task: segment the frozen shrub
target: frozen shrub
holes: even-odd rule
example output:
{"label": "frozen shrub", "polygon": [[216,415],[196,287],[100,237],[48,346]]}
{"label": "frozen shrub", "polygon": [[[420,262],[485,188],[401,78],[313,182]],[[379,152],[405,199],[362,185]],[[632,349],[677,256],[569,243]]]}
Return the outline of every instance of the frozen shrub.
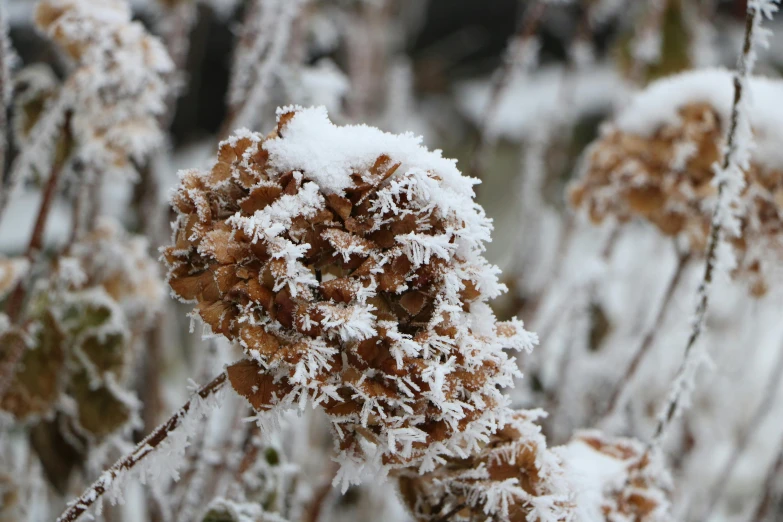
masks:
{"label": "frozen shrub", "polygon": [[469,457],[447,459],[432,472],[421,474],[409,471],[399,478],[401,495],[418,520],[466,520],[478,522],[493,518],[513,522],[554,521],[603,521],[656,522],[669,520],[670,477],[663,467],[660,454],[645,454],[644,445],[633,439],[610,437],[596,430],[578,432],[566,446],[548,448],[544,437],[535,423],[543,414],[541,410],[513,412],[510,423],[492,435],[489,442]]}
{"label": "frozen shrub", "polygon": [[172,203],[178,214],[173,245],[163,252],[170,267],[169,282],[178,298],[196,303],[196,312],[212,332],[239,342],[249,358],[227,369],[232,386],[260,412],[313,402],[326,410],[337,437],[343,484],[358,480],[364,469],[386,470],[418,464],[429,471],[445,455],[467,456],[504,422],[507,401],[498,388],[511,385],[518,367],[502,348],[530,349],[536,340],[519,322],[497,323],[486,301],[505,290],[497,281],[497,270],[481,256],[492,225],[472,199],[472,180],[461,175],[453,162],[425,149],[413,135],[390,135],[368,126],[333,126],[323,109],[281,109],[276,131],[266,137],[245,131],[220,144],[217,162],[210,171],[185,171]]}

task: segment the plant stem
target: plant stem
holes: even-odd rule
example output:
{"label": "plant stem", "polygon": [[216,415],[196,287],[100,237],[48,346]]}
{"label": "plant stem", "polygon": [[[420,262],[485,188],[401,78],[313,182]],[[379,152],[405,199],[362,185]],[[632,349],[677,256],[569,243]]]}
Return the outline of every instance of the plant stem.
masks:
{"label": "plant stem", "polygon": [[[69,507],[58,517],[57,522],[72,522],[76,520],[105,493],[106,489],[121,475],[131,469],[139,462],[150,455],[178,427],[191,407],[193,398],[191,398],[171,417],[137,445],[133,452],[117,461],[112,467],[107,470],[77,499],[70,503]],[[226,384],[227,374],[223,372],[197,391],[197,395],[204,399],[220,390]]]}
{"label": "plant stem", "polygon": [[[35,224],[25,254],[27,261],[32,265],[43,245],[44,235],[49,213],[53,202],[61,172],[67,160],[55,162],[44,190]],[[16,366],[21,359],[24,352],[25,344],[21,343],[9,343],[11,352],[3,357],[4,361],[0,368],[0,398],[4,395],[12,380]],[[20,281],[12,292],[6,304],[5,310],[12,325],[17,325],[21,318],[21,313],[29,285],[29,281]]]}
{"label": "plant stem", "polygon": [[439,518],[434,521],[436,522],[448,522],[455,515],[460,511],[468,506],[464,503],[456,506],[448,512]]}
{"label": "plant stem", "polygon": [[605,414],[601,417],[605,420],[612,417],[619,406],[619,399],[632,381],[639,367],[641,361],[651,348],[657,333],[662,327],[667,311],[690,258],[689,254],[679,254],[674,273],[666,289],[653,323],[648,329],[638,347],[634,352],[633,357],[609,399]]}
{"label": "plant stem", "polygon": [[6,155],[9,142],[8,107],[10,103],[10,99],[12,80],[10,76],[11,64],[12,57],[9,52],[10,50],[6,45],[8,41],[8,23],[5,5],[0,5],[0,185],[4,179],[6,160]]}
{"label": "plant stem", "polygon": [[[675,387],[668,399],[651,441],[651,445],[659,445],[677,411],[684,387],[682,385],[690,367],[693,349],[700,337],[703,330],[709,302],[709,292],[714,275],[718,246],[723,239],[723,223],[721,219],[722,206],[726,204],[726,182],[725,178],[718,183],[717,201],[713,210],[703,275],[697,291],[697,305],[690,335],[686,344],[682,361],[675,380]],[[738,150],[737,136],[740,114],[740,104],[745,94],[743,90],[744,80],[750,72],[748,67],[752,50],[753,36],[757,16],[761,16],[755,9],[749,6],[747,11],[743,49],[734,78],[734,94],[726,151],[722,164],[722,172],[726,172],[737,160]]]}
{"label": "plant stem", "polygon": [[736,443],[734,450],[721,471],[717,476],[718,480],[714,485],[710,494],[707,505],[707,510],[699,520],[709,520],[715,506],[722,495],[735,468],[737,463],[747,447],[754,430],[759,427],[771,412],[783,374],[783,349],[780,349],[776,363],[767,383],[763,398],[750,421],[744,425]]}
{"label": "plant stem", "polygon": [[767,519],[775,498],[779,493],[775,491],[778,477],[783,469],[783,448],[781,448],[776,460],[766,476],[763,489],[764,493],[754,514],[750,519],[754,522],[763,522]]}

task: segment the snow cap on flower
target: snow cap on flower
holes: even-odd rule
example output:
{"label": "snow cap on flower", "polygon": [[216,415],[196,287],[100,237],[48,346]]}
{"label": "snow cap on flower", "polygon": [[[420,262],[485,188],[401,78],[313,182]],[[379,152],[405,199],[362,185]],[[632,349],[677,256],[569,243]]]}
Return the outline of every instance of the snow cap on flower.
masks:
{"label": "snow cap on flower", "polygon": [[419,474],[412,470],[401,474],[399,481],[402,498],[418,521],[445,520],[482,522],[486,520],[501,520],[511,522],[556,522],[572,520],[575,507],[572,501],[570,487],[559,457],[546,445],[546,441],[535,421],[544,413],[540,410],[512,412],[510,423],[490,437],[489,442],[469,457],[456,459],[445,459],[431,472]]}
{"label": "snow cap on flower", "polygon": [[260,412],[315,402],[326,410],[336,434],[343,485],[358,481],[362,474],[415,465],[431,470],[443,455],[464,455],[481,445],[504,421],[506,400],[498,388],[511,385],[518,368],[503,348],[531,349],[536,340],[518,322],[498,323],[485,301],[505,291],[497,279],[498,270],[483,258],[484,243],[490,239],[491,222],[473,199],[472,180],[461,175],[453,161],[425,148],[413,134],[392,135],[367,126],[334,126],[323,108],[281,108],[276,130],[267,136],[243,130],[220,145],[216,164],[209,171],[185,170],[171,203],[178,214],[172,245],[163,251],[170,269],[169,282],[175,296],[197,305],[195,310],[211,331],[241,343],[249,359],[228,368],[231,384]]}
{"label": "snow cap on flower", "polygon": [[[688,72],[656,82],[639,94],[603,132],[601,136],[587,151],[581,176],[570,186],[570,199],[573,206],[586,212],[592,221],[599,222],[610,216],[622,222],[641,217],[653,224],[663,233],[672,236],[682,235],[688,239],[692,252],[702,252],[706,246],[717,193],[715,170],[722,160],[732,105],[734,88],[730,71],[721,69]],[[782,130],[783,113],[777,101],[783,93],[783,82],[753,77],[748,83],[753,105],[746,107],[754,141],[745,170],[745,188],[741,190],[734,211],[740,218],[729,239],[733,244],[738,261],[737,274],[747,279],[752,293],[758,295],[765,293],[770,272],[783,258],[783,151],[777,142]]]}

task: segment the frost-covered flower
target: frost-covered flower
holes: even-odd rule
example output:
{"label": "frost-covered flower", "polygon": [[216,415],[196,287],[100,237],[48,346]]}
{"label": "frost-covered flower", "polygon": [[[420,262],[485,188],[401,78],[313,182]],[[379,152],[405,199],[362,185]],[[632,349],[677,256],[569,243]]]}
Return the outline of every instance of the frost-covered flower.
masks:
{"label": "frost-covered flower", "polygon": [[445,458],[431,473],[419,474],[412,470],[399,474],[400,494],[418,521],[446,520],[482,522],[489,519],[513,522],[561,522],[568,521],[591,522],[661,522],[669,520],[669,494],[672,481],[663,466],[660,454],[644,455],[644,445],[633,439],[609,437],[598,431],[577,432],[565,446],[549,448],[535,421],[545,414],[541,410],[515,411],[509,424],[491,436],[488,443],[468,458]]}
{"label": "frost-covered flower", "polygon": [[498,270],[483,258],[484,243],[490,239],[491,222],[473,199],[472,180],[461,175],[454,162],[426,149],[414,135],[391,135],[367,126],[334,126],[323,108],[279,110],[278,129],[266,137],[244,130],[220,145],[217,162],[210,171],[186,170],[171,203],[178,213],[172,246],[163,251],[170,268],[169,283],[177,297],[196,304],[196,312],[213,332],[241,343],[249,359],[228,368],[231,384],[260,412],[315,402],[327,412],[337,435],[342,485],[358,481],[363,473],[417,465],[429,471],[443,455],[465,456],[504,423],[507,401],[498,388],[511,385],[519,370],[503,348],[531,349],[536,339],[517,322],[497,323],[486,301],[505,290],[497,280]]}
{"label": "frost-covered flower", "polygon": [[620,437],[611,437],[597,430],[586,430],[576,433],[568,443],[553,450],[562,459],[564,470],[575,494],[576,520],[595,520],[639,522],[662,522],[671,520],[669,495],[672,487],[671,478],[663,463],[663,458],[659,451],[645,452],[645,446],[637,440]]}
{"label": "frost-covered flower", "polygon": [[[687,237],[692,251],[701,252],[706,247],[717,190],[714,171],[722,159],[733,99],[733,83],[730,71],[717,69],[690,72],[657,82],[638,95],[588,150],[582,176],[571,186],[570,199],[574,206],[585,210],[593,221],[600,222],[610,215],[622,222],[639,217],[648,220],[666,235]],[[765,293],[770,271],[783,259],[783,160],[777,138],[783,130],[780,126],[783,116],[776,101],[783,92],[783,83],[761,78],[754,78],[748,83],[754,103],[748,114],[755,141],[745,176],[745,183],[735,212],[740,218],[741,235],[729,239],[735,248],[738,263],[737,272],[747,278],[752,292],[757,295]]]}
{"label": "frost-covered flower", "polygon": [[163,138],[157,119],[164,110],[168,88],[165,76],[173,70],[173,65],[161,42],[147,33],[142,24],[132,21],[130,8],[126,2],[118,0],[40,0],[34,17],[39,28],[60,47],[73,63],[73,69],[60,91],[59,108],[69,109],[71,133],[79,148],[79,159],[96,170],[117,169],[130,171],[130,161],[142,161],[150,151],[161,145]]}
{"label": "frost-covered flower", "polygon": [[402,474],[399,479],[401,496],[418,521],[438,520],[469,521],[502,520],[510,522],[554,522],[572,520],[575,509],[569,483],[560,458],[546,445],[546,441],[535,421],[543,412],[537,410],[514,412],[510,421],[505,427],[492,435],[488,443],[479,451],[466,458],[452,458],[443,460],[433,471],[421,475],[413,471]]}

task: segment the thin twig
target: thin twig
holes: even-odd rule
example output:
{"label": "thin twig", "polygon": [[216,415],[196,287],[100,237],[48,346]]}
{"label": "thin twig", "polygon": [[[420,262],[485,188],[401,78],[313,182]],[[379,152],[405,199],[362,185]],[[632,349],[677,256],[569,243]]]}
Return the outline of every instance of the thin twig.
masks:
{"label": "thin twig", "polygon": [[[273,2],[258,2],[258,9],[253,4],[249,9],[249,15],[258,16],[258,23],[252,27],[247,27],[246,30],[257,31],[250,47],[245,53],[239,53],[234,63],[229,94],[229,112],[221,131],[221,136],[225,136],[237,126],[253,127],[258,124],[262,111],[268,100],[269,88],[280,69],[286,49],[290,42],[292,28],[306,0],[277,0]],[[252,19],[248,16],[245,23],[251,23]],[[240,43],[244,45],[244,38]],[[243,70],[250,67],[250,71]]]}
{"label": "thin twig", "polygon": [[[131,469],[143,459],[152,454],[159,445],[179,426],[191,407],[193,399],[192,397],[171,417],[137,445],[133,452],[117,461],[113,466],[106,471],[76,500],[70,503],[69,507],[58,517],[57,522],[72,522],[76,520],[105,493],[106,489],[120,476]],[[227,374],[223,372],[201,388],[194,394],[204,399],[217,392],[226,384]]]}
{"label": "thin twig", "polygon": [[[675,386],[663,409],[663,413],[658,422],[650,445],[659,445],[677,411],[683,391],[682,383],[690,367],[693,349],[699,339],[704,328],[705,318],[709,303],[709,290],[714,277],[718,246],[723,239],[724,225],[721,216],[727,195],[727,180],[725,177],[719,181],[717,199],[711,218],[711,228],[709,236],[703,275],[697,291],[697,304],[691,331],[685,347],[683,358],[675,380]],[[720,171],[724,173],[738,161],[737,156],[740,152],[737,138],[740,115],[740,104],[747,93],[743,92],[744,79],[749,75],[752,67],[751,58],[754,28],[757,24],[756,17],[762,15],[749,4],[747,12],[743,48],[734,77],[734,94],[726,151]]]}
{"label": "thin twig", "polygon": [[0,6],[0,183],[4,178],[7,148],[9,141],[8,109],[11,100],[12,80],[10,76],[11,64],[13,57],[8,39],[8,33],[9,29],[5,3]]}
{"label": "thin twig", "polygon": [[639,367],[640,363],[653,344],[656,334],[660,331],[671,302],[690,258],[686,252],[678,255],[677,264],[673,275],[668,284],[654,320],[646,332],[641,342],[634,352],[633,357],[610,397],[603,419],[611,418],[620,404],[619,399],[632,381]]}
{"label": "thin twig", "polygon": [[[49,178],[43,192],[41,202],[35,224],[24,256],[32,267],[43,244],[46,226],[62,170],[68,160],[56,161],[52,168]],[[15,368],[23,356],[25,344],[21,342],[17,343],[9,343],[10,352],[4,358],[3,363],[0,367],[0,398],[4,395],[13,378]],[[17,325],[21,318],[23,306],[29,286],[29,281],[20,281],[11,294],[6,304],[5,310],[12,325]]]}
{"label": "thin twig", "polygon": [[714,508],[725,489],[738,461],[746,449],[755,429],[762,424],[771,412],[783,377],[783,346],[778,351],[778,357],[773,370],[767,382],[763,398],[749,422],[745,423],[730,457],[726,462],[720,473],[716,475],[718,479],[714,485],[708,499],[706,511],[700,520],[709,520]]}
{"label": "thin twig", "polygon": [[[68,121],[72,95],[65,86],[60,92],[46,103],[43,114],[36,123],[30,133],[31,139],[17,154],[11,166],[7,179],[2,179],[0,185],[0,220],[2,219],[12,196],[25,180],[27,173],[32,169],[36,169],[42,173],[57,163],[57,141],[64,129],[68,129],[69,125]],[[41,166],[44,161],[49,163],[45,166]]]}
{"label": "thin twig", "polygon": [[435,522],[447,522],[455,515],[460,511],[468,506],[464,503],[456,506],[448,512],[434,521]]}
{"label": "thin twig", "polygon": [[333,488],[334,477],[335,477],[339,469],[339,465],[332,461],[328,474],[327,480],[323,481],[319,487],[316,490],[307,512],[307,522],[318,522],[325,502]]}
{"label": "thin twig", "polygon": [[769,470],[765,479],[763,490],[764,492],[753,516],[749,519],[753,522],[763,522],[768,518],[769,512],[776,498],[780,493],[776,490],[776,486],[779,476],[783,470],[783,448],[782,446],[775,462]]}

